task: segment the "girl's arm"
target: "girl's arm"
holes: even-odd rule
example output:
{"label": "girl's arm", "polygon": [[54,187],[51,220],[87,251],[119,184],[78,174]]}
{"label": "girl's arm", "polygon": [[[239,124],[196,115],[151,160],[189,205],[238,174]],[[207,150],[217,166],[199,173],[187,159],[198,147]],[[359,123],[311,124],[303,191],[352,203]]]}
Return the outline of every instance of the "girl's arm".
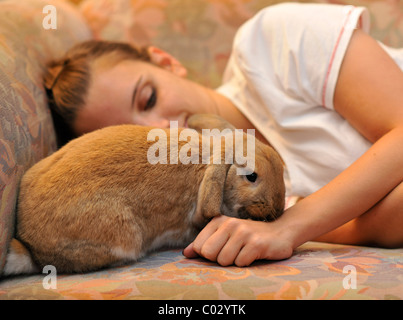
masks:
{"label": "girl's arm", "polygon": [[[305,211],[306,221],[299,227],[307,232],[304,236],[299,230],[295,245],[303,243],[331,230],[368,211],[384,198],[403,181],[403,72],[374,39],[358,29],[353,36],[342,65],[335,92],[334,103],[335,109],[346,119],[365,137],[374,144],[366,153],[325,187],[308,197],[297,207],[290,211],[286,218],[290,219],[298,211]],[[312,206],[319,207],[313,211],[318,213],[310,213]],[[307,222],[311,227],[305,226]],[[293,224],[297,221],[289,221]],[[318,214],[318,217],[311,216]]]}
{"label": "girl's arm", "polygon": [[[358,29],[353,35],[342,65],[335,92],[334,105],[337,112],[346,119],[365,137],[374,144],[366,153],[327,185],[304,199],[286,211],[276,222],[268,223],[241,220],[225,217],[219,217],[210,222],[191,245],[183,253],[189,257],[200,255],[224,265],[235,263],[240,266],[248,265],[257,259],[283,259],[291,256],[292,250],[304,243],[330,231],[359,216],[374,207],[403,181],[403,73],[377,42]],[[403,214],[399,219],[403,225]]]}

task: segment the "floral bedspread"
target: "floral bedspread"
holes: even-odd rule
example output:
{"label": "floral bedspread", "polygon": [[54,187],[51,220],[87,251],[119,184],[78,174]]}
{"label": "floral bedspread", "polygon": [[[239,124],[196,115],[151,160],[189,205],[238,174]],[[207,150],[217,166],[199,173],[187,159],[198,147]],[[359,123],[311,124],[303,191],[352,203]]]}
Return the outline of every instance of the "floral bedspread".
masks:
{"label": "floral bedspread", "polygon": [[186,259],[179,250],[171,250],[155,253],[134,264],[83,275],[56,275],[53,288],[45,289],[49,281],[46,273],[28,277],[4,279],[0,283],[0,299],[148,299],[194,299],[203,300],[226,299],[259,300],[272,299],[280,300],[301,299],[317,300],[368,299],[403,299],[403,249],[391,250],[365,247],[337,245],[313,242],[309,242],[299,247],[290,259],[282,261],[260,261],[247,268],[229,267],[221,267],[214,263],[201,259]]}
{"label": "floral bedspread", "polygon": [[[48,0],[2,0],[0,14],[0,95],[1,99],[0,136],[0,199],[0,271],[4,264],[8,242],[12,236],[17,186],[24,169],[55,148],[49,113],[45,105],[45,95],[40,75],[46,57],[59,55],[74,43],[90,37],[90,28],[94,37],[135,42],[139,45],[155,44],[173,54],[188,67],[190,78],[215,88],[219,83],[231,49],[233,35],[241,24],[262,7],[281,2],[276,0],[71,0],[77,6],[58,5],[58,30],[46,30],[42,29],[43,9]],[[148,256],[137,263],[83,275],[53,275],[49,273],[11,278],[0,278],[0,299],[262,299],[403,299],[403,249],[391,250],[310,242],[299,248],[290,259],[276,262],[260,261],[247,268],[225,267],[200,259],[187,260],[179,250],[162,251]],[[403,1],[353,0],[318,0],[314,2],[366,5],[371,13],[371,33],[375,38],[395,47],[403,47]]]}

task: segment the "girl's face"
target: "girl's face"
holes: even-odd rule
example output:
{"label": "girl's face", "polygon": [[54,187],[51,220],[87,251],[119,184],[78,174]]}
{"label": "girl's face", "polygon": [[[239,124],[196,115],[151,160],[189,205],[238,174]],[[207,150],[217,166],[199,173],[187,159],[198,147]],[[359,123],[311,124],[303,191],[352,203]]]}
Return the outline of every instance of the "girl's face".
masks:
{"label": "girl's face", "polygon": [[214,113],[213,107],[207,98],[206,88],[184,78],[180,73],[167,70],[151,63],[135,60],[124,60],[110,67],[104,67],[94,62],[91,81],[85,106],[78,112],[74,126],[76,133],[80,135],[106,126],[122,124],[135,124],[168,128],[170,121],[177,120],[179,127],[186,127],[188,116],[197,113]]}

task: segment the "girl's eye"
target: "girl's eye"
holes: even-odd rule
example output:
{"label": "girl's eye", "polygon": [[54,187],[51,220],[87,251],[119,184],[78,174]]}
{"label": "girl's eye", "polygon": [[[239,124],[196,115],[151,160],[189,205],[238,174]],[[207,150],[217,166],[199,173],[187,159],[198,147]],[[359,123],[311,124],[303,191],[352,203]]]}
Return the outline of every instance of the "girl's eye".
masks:
{"label": "girl's eye", "polygon": [[157,98],[156,89],[152,87],[150,97],[148,99],[144,107],[144,110],[146,110],[150,109],[155,106]]}

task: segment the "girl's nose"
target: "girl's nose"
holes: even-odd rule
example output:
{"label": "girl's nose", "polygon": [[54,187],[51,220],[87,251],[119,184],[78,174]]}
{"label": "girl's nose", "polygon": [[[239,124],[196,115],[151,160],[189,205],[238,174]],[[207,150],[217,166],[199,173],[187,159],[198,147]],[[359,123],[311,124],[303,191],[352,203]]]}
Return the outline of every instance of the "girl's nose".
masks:
{"label": "girl's nose", "polygon": [[162,118],[155,116],[149,115],[151,116],[142,117],[138,122],[139,125],[150,126],[161,128],[169,128],[169,124],[170,124],[168,119]]}

